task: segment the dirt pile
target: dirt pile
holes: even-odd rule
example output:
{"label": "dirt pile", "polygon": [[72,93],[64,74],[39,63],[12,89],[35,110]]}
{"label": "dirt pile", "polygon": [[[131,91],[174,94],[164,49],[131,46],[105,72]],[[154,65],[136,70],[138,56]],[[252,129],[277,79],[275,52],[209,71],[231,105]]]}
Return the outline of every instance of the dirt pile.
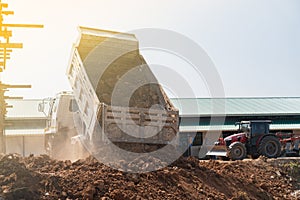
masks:
{"label": "dirt pile", "polygon": [[36,188],[39,188],[39,184],[42,180],[40,176],[31,170],[26,167],[21,157],[11,155],[3,156],[2,154],[0,161],[0,194],[8,199],[19,199],[20,196],[26,199],[33,199],[31,198],[37,199],[40,195]]}
{"label": "dirt pile", "polygon": [[0,156],[0,198],[9,199],[105,199],[114,199],[118,200],[129,199],[298,199],[299,182],[288,174],[286,170],[273,166],[262,159],[247,161],[224,162],[218,161],[199,161],[193,158],[181,158],[170,166],[158,171],[140,174],[126,173],[118,171],[104,165],[91,157],[71,163],[70,161],[60,161],[52,160],[46,156],[32,157],[22,158],[16,155]]}

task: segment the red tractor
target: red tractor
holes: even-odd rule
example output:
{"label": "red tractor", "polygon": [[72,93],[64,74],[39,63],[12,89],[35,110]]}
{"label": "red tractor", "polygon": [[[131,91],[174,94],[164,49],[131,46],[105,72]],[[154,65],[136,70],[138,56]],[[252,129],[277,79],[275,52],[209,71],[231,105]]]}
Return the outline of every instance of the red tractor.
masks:
{"label": "red tractor", "polygon": [[[294,137],[290,134],[287,138],[282,138],[280,134],[274,134],[269,132],[269,127],[272,122],[269,120],[254,120],[250,121],[242,121],[235,124],[239,126],[239,133],[229,136],[225,138],[221,138],[216,142],[214,148],[206,155],[213,156],[224,156],[229,158],[232,160],[240,160],[244,159],[249,154],[252,158],[256,158],[262,155],[269,158],[274,158],[279,157],[282,153],[282,146],[284,150],[285,149],[287,139],[293,142],[294,148],[291,152],[295,153],[299,156],[299,137]],[[289,150],[284,152],[289,154]]]}

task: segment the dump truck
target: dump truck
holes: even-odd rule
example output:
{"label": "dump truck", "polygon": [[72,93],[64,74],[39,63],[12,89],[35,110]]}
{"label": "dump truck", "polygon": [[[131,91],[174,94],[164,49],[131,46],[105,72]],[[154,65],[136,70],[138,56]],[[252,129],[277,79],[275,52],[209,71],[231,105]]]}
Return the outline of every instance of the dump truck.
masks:
{"label": "dump truck", "polygon": [[280,132],[276,133],[271,133],[270,128],[271,120],[251,120],[249,121],[242,121],[235,124],[239,126],[237,133],[224,138],[219,138],[212,150],[207,153],[208,156],[218,156],[228,158],[232,160],[241,160],[245,158],[249,154],[252,158],[256,158],[262,155],[269,158],[276,158],[280,156],[299,156],[299,150],[300,136],[295,135],[292,133],[284,133]]}
{"label": "dump truck", "polygon": [[179,115],[178,110],[174,107],[139,51],[139,44],[137,38],[132,34],[109,31],[84,27],[79,27],[80,36],[77,41],[73,46],[70,62],[67,71],[67,75],[73,91],[74,97],[77,103],[82,122],[82,129],[77,131],[83,140],[92,143],[98,140],[109,140],[122,149],[129,150],[135,152],[150,152],[171,143],[176,136],[179,130]]}

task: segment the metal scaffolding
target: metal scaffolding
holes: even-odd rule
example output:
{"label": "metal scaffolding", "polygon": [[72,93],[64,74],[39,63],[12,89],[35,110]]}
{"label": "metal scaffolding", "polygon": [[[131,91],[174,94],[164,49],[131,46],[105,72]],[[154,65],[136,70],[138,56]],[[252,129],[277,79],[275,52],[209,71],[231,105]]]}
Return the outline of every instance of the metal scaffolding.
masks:
{"label": "metal scaffolding", "polygon": [[[12,36],[12,32],[11,28],[43,28],[43,25],[27,24],[8,24],[4,23],[4,16],[14,15],[14,11],[4,10],[8,7],[8,3],[4,3],[0,0],[0,73],[6,70],[7,60],[10,59],[10,55],[14,49],[19,48],[23,48],[23,43],[10,43],[10,39]],[[2,83],[0,79],[0,153],[6,153],[6,139],[4,131],[5,127],[5,117],[7,110],[5,109],[12,107],[6,104],[6,99],[19,99],[23,97],[13,97],[5,96],[5,92],[12,88],[30,88],[30,85],[11,85]]]}

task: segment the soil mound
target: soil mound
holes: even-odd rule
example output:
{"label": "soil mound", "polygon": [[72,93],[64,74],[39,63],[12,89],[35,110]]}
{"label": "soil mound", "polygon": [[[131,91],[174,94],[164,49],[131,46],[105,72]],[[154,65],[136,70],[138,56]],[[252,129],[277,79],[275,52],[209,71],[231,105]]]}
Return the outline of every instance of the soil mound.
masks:
{"label": "soil mound", "polygon": [[[100,199],[104,200],[114,199],[118,200],[131,199],[247,199],[299,199],[299,180],[294,177],[299,177],[293,169],[294,176],[289,175],[288,165],[280,165],[276,166],[264,159],[240,161],[200,161],[194,158],[180,158],[170,166],[160,170],[152,172],[139,174],[121,172],[104,165],[91,157],[74,162],[53,160],[46,156],[32,156],[24,158],[17,155],[2,155],[0,158],[0,199]],[[295,164],[290,164],[290,166],[295,166]]]}

